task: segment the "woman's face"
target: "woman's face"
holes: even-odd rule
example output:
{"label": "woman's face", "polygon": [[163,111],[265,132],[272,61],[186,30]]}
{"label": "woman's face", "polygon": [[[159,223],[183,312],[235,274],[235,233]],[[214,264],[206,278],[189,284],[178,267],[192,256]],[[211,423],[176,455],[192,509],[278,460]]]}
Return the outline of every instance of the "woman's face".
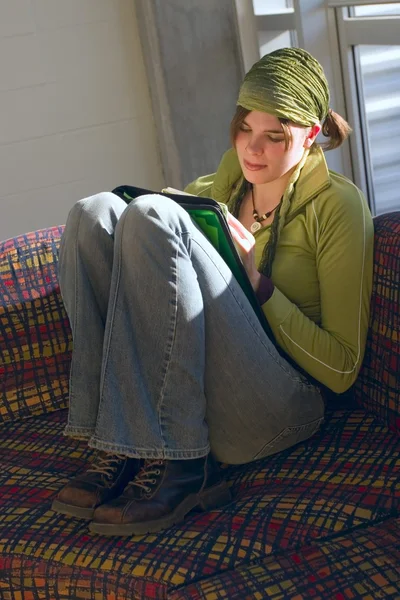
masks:
{"label": "woman's face", "polygon": [[262,184],[271,182],[285,175],[299,163],[306,147],[310,147],[315,138],[313,134],[313,128],[288,124],[291,134],[292,140],[287,151],[285,147],[285,139],[282,125],[277,117],[263,112],[251,111],[245,118],[238,132],[235,145],[239,160],[245,179],[253,184]]}

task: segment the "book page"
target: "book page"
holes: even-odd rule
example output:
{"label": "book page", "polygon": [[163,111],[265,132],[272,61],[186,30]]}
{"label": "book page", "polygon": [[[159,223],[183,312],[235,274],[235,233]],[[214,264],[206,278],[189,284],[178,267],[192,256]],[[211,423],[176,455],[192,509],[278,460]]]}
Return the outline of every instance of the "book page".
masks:
{"label": "book page", "polygon": [[192,196],[194,196],[194,194],[192,194],[170,187],[166,187],[161,190],[161,192],[176,194]]}

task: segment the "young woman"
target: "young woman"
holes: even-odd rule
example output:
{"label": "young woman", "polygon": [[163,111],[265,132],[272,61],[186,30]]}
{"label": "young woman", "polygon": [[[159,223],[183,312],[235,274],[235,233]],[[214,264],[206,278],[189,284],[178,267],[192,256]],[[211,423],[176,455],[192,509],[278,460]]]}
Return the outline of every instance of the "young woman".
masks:
{"label": "young woman", "polygon": [[108,192],[79,201],[70,212],[62,242],[59,268],[61,291],[72,326],[74,345],[71,373],[69,419],[65,434],[86,440],[97,452],[91,466],[62,489],[53,505],[54,510],[91,520],[90,529],[101,534],[129,535],[161,530],[182,520],[193,507],[213,508],[230,501],[229,491],[214,460],[241,464],[276,453],[310,437],[320,427],[324,414],[323,388],[343,393],[355,380],[362,361],[367,331],[372,277],[373,226],[368,207],[360,191],[347,178],[328,170],[322,151],[314,141],[320,131],[330,138],[328,148],[336,148],[348,135],[349,125],[329,108],[329,88],[320,64],[303,49],[281,49],[260,59],[245,76],[231,130],[233,148],[224,155],[217,172],[191,183],[186,191],[227,203],[232,215],[229,222],[251,282],[275,337],[276,345],[268,338],[231,271],[185,211],[175,202],[159,195],[142,196],[129,204]]}

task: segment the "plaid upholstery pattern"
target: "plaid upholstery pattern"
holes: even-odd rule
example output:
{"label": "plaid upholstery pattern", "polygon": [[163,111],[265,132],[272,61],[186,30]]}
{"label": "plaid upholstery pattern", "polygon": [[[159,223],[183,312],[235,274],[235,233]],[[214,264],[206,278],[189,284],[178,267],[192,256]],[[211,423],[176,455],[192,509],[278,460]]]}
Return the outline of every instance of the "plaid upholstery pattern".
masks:
{"label": "plaid upholstery pattern", "polygon": [[63,228],[55,227],[20,236],[0,244],[0,423],[11,419],[20,418],[66,406],[68,394],[68,377],[70,360],[71,342],[69,323],[59,293],[56,268],[59,243]]}
{"label": "plaid upholstery pattern", "polygon": [[267,598],[271,600],[353,600],[357,599],[374,600],[381,598],[396,600],[400,599],[400,520],[392,520],[380,525],[339,537],[333,541],[314,545],[299,551],[267,558],[251,566],[238,569],[173,592],[168,596],[170,600],[263,600]]}
{"label": "plaid upholstery pattern", "polygon": [[61,436],[67,411],[58,411],[41,417],[4,425],[0,432],[0,597],[9,600],[57,599],[116,600],[166,598],[169,589],[180,587],[280,552],[293,551],[322,539],[400,515],[400,440],[374,417],[361,410],[329,412],[321,430],[308,441],[281,453],[251,464],[227,469],[226,475],[232,486],[234,501],[222,510],[196,514],[182,524],[162,533],[130,538],[107,538],[89,534],[85,522],[53,513],[49,507],[58,490],[77,472],[82,469],[91,452],[85,444]]}
{"label": "plaid upholstery pattern", "polygon": [[[104,573],[80,567],[55,564],[48,562],[5,557],[3,561],[0,557],[0,600],[131,600],[135,599],[142,600],[161,600],[166,598],[166,588],[158,584],[141,580],[134,579],[121,573],[115,574],[108,572]],[[7,573],[7,581],[2,578],[2,573]]]}
{"label": "plaid upholstery pattern", "polygon": [[374,219],[375,231],[374,283],[371,307],[371,320],[365,355],[362,368],[354,388],[356,399],[360,405],[377,414],[390,427],[400,433],[400,212],[382,215]]}

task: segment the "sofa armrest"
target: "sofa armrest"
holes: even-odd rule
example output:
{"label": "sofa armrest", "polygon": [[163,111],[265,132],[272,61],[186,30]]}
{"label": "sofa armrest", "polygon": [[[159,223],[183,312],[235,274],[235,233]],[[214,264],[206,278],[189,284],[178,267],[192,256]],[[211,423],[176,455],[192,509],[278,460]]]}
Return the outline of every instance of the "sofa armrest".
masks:
{"label": "sofa armrest", "polygon": [[368,410],[373,412],[393,430],[400,432],[400,211],[384,214],[374,218],[375,233],[374,266],[374,276],[371,309],[370,326],[363,364],[354,387],[355,396],[357,403]]}
{"label": "sofa armrest", "polygon": [[71,332],[58,287],[57,268],[59,244],[63,230],[62,226],[41,230],[16,237],[0,243],[0,423],[56,410],[67,406],[69,373],[72,344]]}

